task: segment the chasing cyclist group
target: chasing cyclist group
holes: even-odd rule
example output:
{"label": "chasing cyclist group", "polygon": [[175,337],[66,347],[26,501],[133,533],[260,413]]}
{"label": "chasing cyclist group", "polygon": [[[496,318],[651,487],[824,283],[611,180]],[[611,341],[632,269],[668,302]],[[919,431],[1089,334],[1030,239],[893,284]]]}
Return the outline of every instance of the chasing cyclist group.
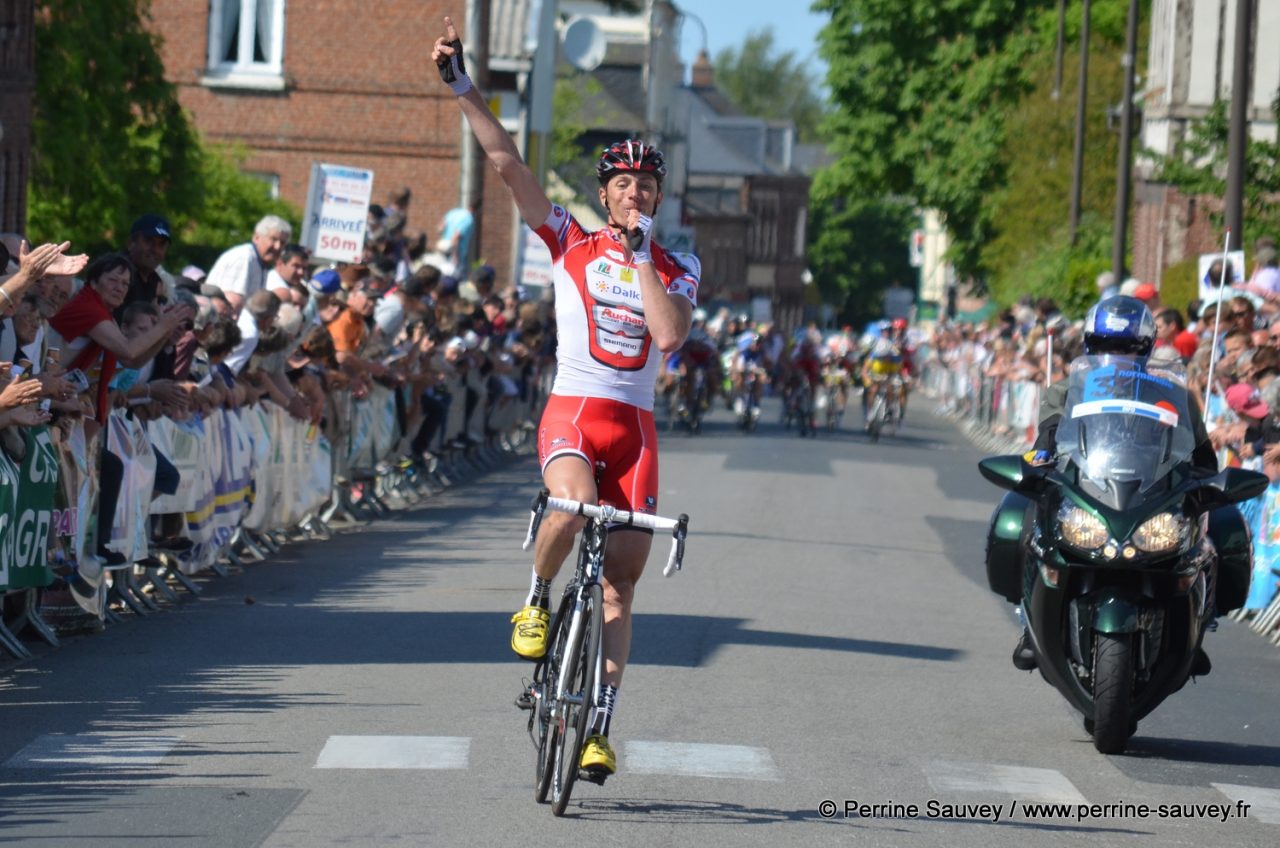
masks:
{"label": "chasing cyclist group", "polygon": [[657,384],[657,394],[673,425],[679,423],[696,432],[702,414],[710,409],[718,395],[736,415],[739,427],[750,431],[759,417],[761,398],[769,391],[782,398],[784,424],[796,424],[800,435],[816,432],[821,423],[832,429],[841,425],[849,399],[862,389],[863,427],[871,427],[870,412],[879,393],[892,393],[904,412],[913,377],[915,348],[904,319],[880,322],[860,337],[849,327],[825,335],[814,324],[801,329],[789,340],[767,321],[754,326],[746,316],[731,316],[726,309],[710,320],[701,308],[693,312],[690,334],[681,348],[665,356]]}

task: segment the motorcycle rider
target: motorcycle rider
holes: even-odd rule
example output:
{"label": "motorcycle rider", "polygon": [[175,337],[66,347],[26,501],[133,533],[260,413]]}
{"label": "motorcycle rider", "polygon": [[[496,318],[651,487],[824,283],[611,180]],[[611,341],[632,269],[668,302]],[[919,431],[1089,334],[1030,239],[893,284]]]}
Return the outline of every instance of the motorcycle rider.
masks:
{"label": "motorcycle rider", "polygon": [[[1156,331],[1154,318],[1145,303],[1134,297],[1118,295],[1101,301],[1090,308],[1085,318],[1083,339],[1085,356],[1117,355],[1144,358],[1150,355],[1155,341]],[[1041,397],[1038,434],[1033,449],[1025,457],[1028,463],[1035,466],[1047,465],[1055,463],[1056,432],[1065,409],[1069,379],[1064,377],[1051,384]],[[1208,435],[1200,408],[1193,401],[1190,405],[1192,431],[1197,444],[1192,455],[1192,465],[1210,474],[1218,472],[1217,459]],[[1025,624],[1012,656],[1013,665],[1019,670],[1030,671],[1037,667],[1037,657]],[[1206,653],[1200,648],[1192,669],[1193,675],[1207,675],[1211,666]]]}

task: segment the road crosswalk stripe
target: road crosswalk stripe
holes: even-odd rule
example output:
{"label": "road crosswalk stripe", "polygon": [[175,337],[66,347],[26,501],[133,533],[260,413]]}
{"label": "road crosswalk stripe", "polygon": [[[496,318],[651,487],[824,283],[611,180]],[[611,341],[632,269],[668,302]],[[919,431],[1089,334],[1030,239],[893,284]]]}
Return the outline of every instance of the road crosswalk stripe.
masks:
{"label": "road crosswalk stripe", "polygon": [[636,740],[623,743],[625,771],[629,773],[758,780],[780,780],[779,775],[768,749],[734,745],[648,741]]}
{"label": "road crosswalk stripe", "polygon": [[1212,786],[1231,800],[1250,804],[1247,817],[1269,824],[1280,824],[1280,789],[1270,789],[1259,787],[1219,783],[1213,783]]}
{"label": "road crosswalk stripe", "polygon": [[314,767],[320,769],[467,769],[469,760],[470,738],[437,736],[330,736],[320,754]]}
{"label": "road crosswalk stripe", "polygon": [[1065,776],[1056,770],[983,763],[961,763],[937,761],[929,764],[925,769],[927,779],[933,789],[939,792],[953,791],[968,792],[996,792],[1011,795],[1020,800],[1079,804],[1086,803],[1086,799]]}
{"label": "road crosswalk stripe", "polygon": [[157,765],[183,738],[178,736],[150,736],[131,733],[47,734],[38,737],[4,763],[5,768],[52,769],[71,767],[148,767]]}

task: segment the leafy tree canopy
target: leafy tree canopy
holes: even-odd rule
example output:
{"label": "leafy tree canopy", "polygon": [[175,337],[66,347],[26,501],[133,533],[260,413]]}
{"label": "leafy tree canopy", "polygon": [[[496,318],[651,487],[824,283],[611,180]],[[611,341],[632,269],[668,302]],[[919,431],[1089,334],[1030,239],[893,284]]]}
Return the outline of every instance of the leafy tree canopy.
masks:
{"label": "leafy tree canopy", "polygon": [[148,27],[150,0],[39,0],[36,21],[36,81],[32,175],[29,188],[29,232],[34,240],[71,240],[78,249],[94,250],[122,246],[132,219],[145,212],[163,213],[176,228],[174,252],[182,256],[200,240],[217,249],[246,239],[257,219],[270,211],[298,222],[298,212],[270,198],[265,183],[239,172],[235,157],[205,145],[178,100],[175,87],[165,79],[158,38]]}
{"label": "leafy tree canopy", "polygon": [[981,271],[980,252],[992,232],[991,209],[984,201],[1006,176],[1002,152],[1007,112],[1026,88],[1025,59],[1035,49],[1038,14],[1051,0],[817,0],[813,7],[832,16],[820,35],[821,49],[829,68],[827,80],[834,108],[827,125],[844,179],[864,193],[910,197],[920,206],[941,210],[953,239],[950,258],[964,276]]}
{"label": "leafy tree canopy", "polygon": [[715,56],[714,65],[717,85],[745,114],[770,120],[790,121],[795,125],[799,141],[808,143],[820,140],[819,128],[828,110],[818,83],[793,51],[777,53],[772,32],[768,30],[751,31],[740,47],[723,49]]}

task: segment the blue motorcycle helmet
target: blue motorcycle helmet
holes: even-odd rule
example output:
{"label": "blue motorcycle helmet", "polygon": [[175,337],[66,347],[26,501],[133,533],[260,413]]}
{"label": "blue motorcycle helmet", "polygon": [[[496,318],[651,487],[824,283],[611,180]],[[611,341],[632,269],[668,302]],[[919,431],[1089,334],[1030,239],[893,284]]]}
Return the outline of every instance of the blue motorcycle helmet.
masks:
{"label": "blue motorcycle helmet", "polygon": [[1112,354],[1144,357],[1150,354],[1154,344],[1156,332],[1153,315],[1144,302],[1136,298],[1122,295],[1105,299],[1094,305],[1087,313],[1084,324],[1084,351],[1089,356]]}

